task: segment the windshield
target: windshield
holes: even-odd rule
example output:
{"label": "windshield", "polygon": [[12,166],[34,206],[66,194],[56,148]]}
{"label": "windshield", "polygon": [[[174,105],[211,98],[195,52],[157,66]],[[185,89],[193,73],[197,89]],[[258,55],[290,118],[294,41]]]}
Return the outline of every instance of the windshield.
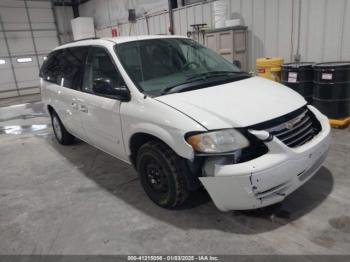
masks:
{"label": "windshield", "polygon": [[120,60],[128,74],[137,86],[144,92],[157,93],[185,83],[192,82],[201,76],[214,74],[222,76],[228,74],[241,73],[240,69],[213,51],[189,39],[175,38],[166,38],[160,39],[143,40],[124,43],[116,45],[115,49]]}

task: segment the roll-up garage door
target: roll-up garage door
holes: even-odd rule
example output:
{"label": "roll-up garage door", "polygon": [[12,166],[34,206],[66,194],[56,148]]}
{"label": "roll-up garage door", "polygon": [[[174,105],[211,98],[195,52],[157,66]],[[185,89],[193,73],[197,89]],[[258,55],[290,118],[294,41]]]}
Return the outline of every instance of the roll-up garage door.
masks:
{"label": "roll-up garage door", "polygon": [[33,94],[40,94],[39,81],[39,70],[41,65],[49,52],[54,48],[59,45],[56,26],[51,3],[49,0],[45,1],[19,0],[0,0],[0,100],[6,98],[30,95]]}

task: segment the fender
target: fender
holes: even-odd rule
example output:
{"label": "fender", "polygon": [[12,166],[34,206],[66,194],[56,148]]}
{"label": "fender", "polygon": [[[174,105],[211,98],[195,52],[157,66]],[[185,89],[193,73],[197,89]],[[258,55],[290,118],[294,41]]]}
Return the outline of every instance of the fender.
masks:
{"label": "fender", "polygon": [[185,141],[184,136],[185,134],[179,129],[169,129],[167,126],[166,128],[162,126],[151,123],[141,122],[143,123],[139,123],[132,127],[132,132],[127,132],[124,138],[126,147],[126,151],[129,156],[131,154],[130,145],[131,139],[135,134],[142,133],[148,134],[158,138],[166,144],[177,154],[182,157],[190,160],[193,159],[194,153],[193,148]]}

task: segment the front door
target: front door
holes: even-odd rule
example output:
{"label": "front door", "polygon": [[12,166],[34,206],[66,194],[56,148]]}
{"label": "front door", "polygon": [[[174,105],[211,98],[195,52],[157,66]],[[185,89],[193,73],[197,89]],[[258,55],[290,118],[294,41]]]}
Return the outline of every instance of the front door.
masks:
{"label": "front door", "polygon": [[81,117],[84,129],[87,136],[87,141],[97,147],[104,151],[121,159],[128,161],[124,148],[122,136],[120,110],[121,102],[118,100],[104,97],[94,94],[93,89],[93,84],[95,79],[103,78],[110,79],[112,83],[116,86],[124,84],[123,80],[112,60],[107,50],[102,47],[91,47],[90,49],[85,67],[82,88],[79,98],[79,108],[81,113]]}

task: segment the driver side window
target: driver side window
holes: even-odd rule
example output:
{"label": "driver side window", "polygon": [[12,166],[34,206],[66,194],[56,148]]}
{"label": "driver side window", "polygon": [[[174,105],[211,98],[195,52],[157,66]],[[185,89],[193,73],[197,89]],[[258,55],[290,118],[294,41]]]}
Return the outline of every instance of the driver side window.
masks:
{"label": "driver side window", "polygon": [[110,80],[115,88],[116,87],[121,86],[123,82],[122,78],[116,68],[112,61],[110,56],[104,48],[96,47],[91,47],[89,51],[88,57],[86,62],[82,87],[82,91],[90,93],[94,93],[93,90],[94,81],[96,80],[103,79]]}

